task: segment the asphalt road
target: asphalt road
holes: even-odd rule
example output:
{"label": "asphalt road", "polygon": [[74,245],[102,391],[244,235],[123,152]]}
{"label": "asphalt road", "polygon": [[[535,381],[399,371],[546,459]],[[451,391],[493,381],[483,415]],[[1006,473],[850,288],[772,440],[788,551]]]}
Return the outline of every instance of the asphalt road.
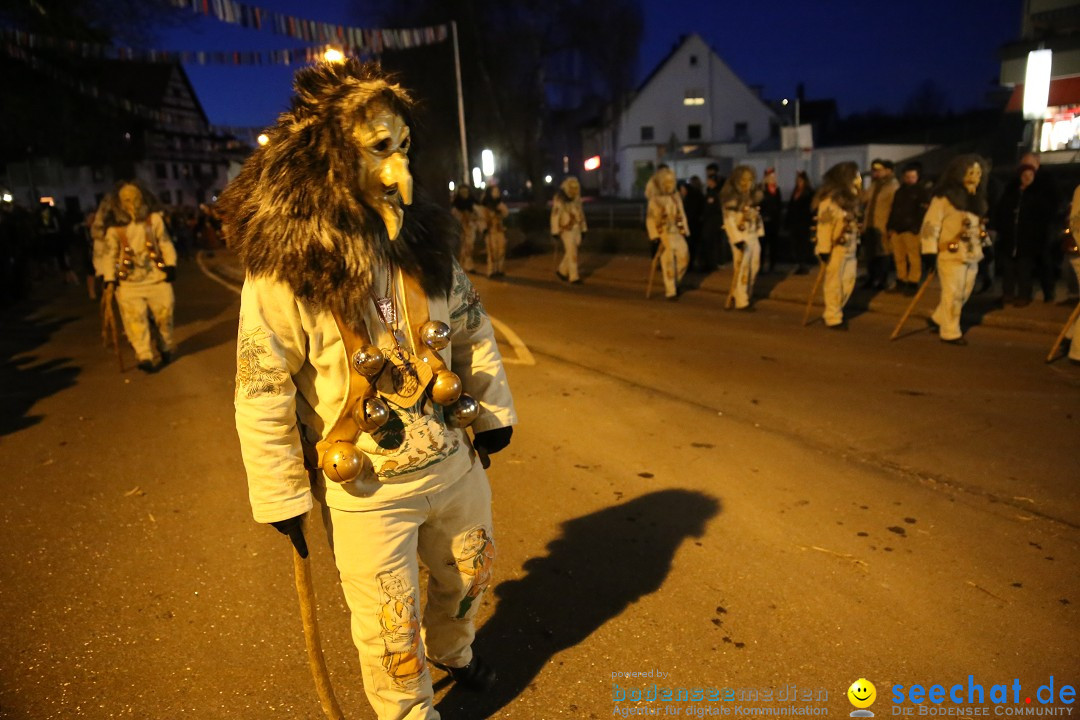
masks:
{"label": "asphalt road", "polygon": [[[925,332],[888,343],[893,319],[866,312],[847,334],[799,326],[802,308],[784,302],[760,301],[757,313],[724,313],[714,295],[692,292],[677,303],[647,302],[624,288],[515,280],[512,262],[507,281],[475,280],[489,311],[525,343],[527,354],[508,340],[503,348],[521,420],[511,447],[493,458],[499,585],[484,601],[477,649],[499,666],[500,685],[479,699],[438,684],[444,718],[596,718],[612,716],[619,691],[650,686],[809,690],[828,699],[805,704],[847,715],[847,685],[864,676],[878,686],[877,715],[890,714],[888,694],[894,684],[1020,683],[1028,695],[1054,675],[1056,686],[1080,682],[1078,645],[1080,368],[1044,364],[1045,335],[980,327],[965,349],[944,345]],[[286,539],[251,521],[231,411],[237,295],[187,264],[178,281],[179,360],[157,375],[121,372],[100,343],[95,306],[70,288],[30,316],[4,316],[0,460],[7,491],[0,509],[0,718],[322,718],[306,663]],[[348,718],[370,718],[329,551],[316,519],[310,537],[324,643],[339,698]],[[652,678],[612,675],[652,671]]]}

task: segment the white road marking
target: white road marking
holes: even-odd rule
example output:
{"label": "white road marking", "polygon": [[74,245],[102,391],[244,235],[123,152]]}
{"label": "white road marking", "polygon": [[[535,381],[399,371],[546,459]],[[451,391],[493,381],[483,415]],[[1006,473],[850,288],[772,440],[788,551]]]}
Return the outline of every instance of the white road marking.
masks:
{"label": "white road marking", "polygon": [[219,277],[207,268],[204,258],[205,250],[199,250],[196,256],[197,263],[200,269],[207,277],[237,294],[241,294],[241,290],[233,284]]}
{"label": "white road marking", "polygon": [[520,337],[507,325],[494,317],[489,315],[490,320],[495,329],[502,333],[515,351],[516,357],[512,358],[506,357],[502,359],[504,364],[536,365],[536,362],[534,357]]}

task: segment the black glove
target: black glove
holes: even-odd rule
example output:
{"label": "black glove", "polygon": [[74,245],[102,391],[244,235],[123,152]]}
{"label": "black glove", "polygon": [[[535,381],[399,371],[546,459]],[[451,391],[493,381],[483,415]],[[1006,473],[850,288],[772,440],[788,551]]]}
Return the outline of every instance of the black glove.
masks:
{"label": "black glove", "polygon": [[830,253],[818,253],[817,256],[819,260],[823,263],[828,263],[830,257]]}
{"label": "black glove", "polygon": [[96,275],[95,277],[95,281],[99,284],[104,285],[104,276],[102,275]]}
{"label": "black glove", "polygon": [[562,242],[561,241],[561,236],[558,234],[553,234],[551,235],[553,242],[558,243]]}
{"label": "black glove", "polygon": [[746,246],[746,242],[744,241],[739,241],[734,244],[734,245],[738,250],[743,251],[745,250]]}
{"label": "black glove", "polygon": [[162,270],[164,270],[166,282],[171,283],[175,282],[176,274],[176,266],[167,266]]}
{"label": "black glove", "polygon": [[309,553],[303,531],[302,525],[303,515],[299,515],[285,520],[269,523],[277,530],[284,535],[288,536],[294,547],[301,558],[307,558]]}
{"label": "black glove", "polygon": [[497,452],[507,447],[510,441],[513,430],[512,426],[508,426],[475,433],[474,442],[474,446],[478,452],[482,452],[489,455]]}
{"label": "black glove", "polygon": [[108,289],[111,285],[114,289],[118,284],[116,280],[108,280],[103,282],[103,287]]}
{"label": "black glove", "polygon": [[929,268],[936,267],[936,254],[930,253],[928,254],[921,254],[921,261],[924,267]]}

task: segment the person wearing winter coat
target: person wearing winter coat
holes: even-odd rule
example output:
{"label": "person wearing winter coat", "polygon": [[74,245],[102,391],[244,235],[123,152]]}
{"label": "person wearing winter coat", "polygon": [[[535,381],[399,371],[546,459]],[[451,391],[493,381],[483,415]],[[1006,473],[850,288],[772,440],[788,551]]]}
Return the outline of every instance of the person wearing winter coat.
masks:
{"label": "person wearing winter coat", "polygon": [[576,284],[581,282],[578,265],[578,250],[587,232],[587,226],[580,195],[580,184],[576,177],[568,177],[562,183],[554,198],[550,218],[550,229],[553,240],[562,245],[564,251],[562,260],[556,273],[560,279]]}
{"label": "person wearing winter coat", "polygon": [[[173,284],[176,274],[177,255],[155,197],[137,181],[120,182],[115,195],[115,202],[102,205],[105,209],[104,262],[98,261],[95,265],[103,272],[106,300],[114,287],[125,333],[136,354],[138,368],[145,372],[154,372],[171,361],[175,350],[173,332],[175,299]],[[157,330],[156,336],[152,336],[150,324],[151,319]]]}
{"label": "person wearing winter coat", "polygon": [[973,291],[984,246],[987,241],[985,218],[988,208],[984,167],[985,161],[977,155],[962,155],[951,160],[933,192],[933,196],[924,218],[921,233],[922,254],[936,254],[936,265],[941,287],[941,297],[938,305],[928,322],[944,342],[956,345],[966,345],[961,328],[962,307]]}
{"label": "person wearing winter coat", "polygon": [[810,265],[813,261],[813,246],[811,238],[811,228],[813,221],[811,206],[814,190],[805,171],[797,171],[795,182],[784,217],[784,224],[797,265],[795,273],[801,275],[807,274]]}
{"label": "person wearing winter coat", "polygon": [[865,286],[878,290],[884,290],[888,287],[889,261],[892,255],[891,239],[887,231],[887,225],[895,193],[899,186],[893,170],[893,162],[876,158],[871,165],[871,185],[864,193],[863,202],[864,212],[862,230],[862,240],[866,257],[867,275]]}
{"label": "person wearing winter coat", "polygon": [[824,175],[822,185],[815,196],[812,206],[816,213],[817,223],[815,250],[820,260],[825,263],[824,296],[825,305],[823,319],[827,328],[844,331],[848,327],[842,311],[854,288],[857,268],[857,249],[859,241],[859,202],[861,187],[861,176],[855,162],[843,162],[834,166]]}
{"label": "person wearing winter coat", "polygon": [[922,279],[921,248],[919,236],[921,231],[923,219],[930,202],[930,194],[920,177],[921,167],[916,163],[909,163],[902,168],[902,183],[895,193],[887,225],[887,236],[892,247],[897,279],[897,289],[912,296],[917,290]]}
{"label": "person wearing winter coat", "polygon": [[[459,687],[486,690],[496,678],[494,668],[472,653],[476,613],[490,585],[495,549],[486,458],[509,445],[516,414],[492,326],[478,294],[455,258],[457,225],[448,211],[414,193],[409,167],[411,95],[376,64],[349,60],[306,67],[296,74],[293,102],[219,199],[225,233],[246,272],[241,298],[234,413],[254,519],[287,535],[301,558],[308,554],[303,521],[318,501],[349,609],[367,697],[379,720],[436,720],[430,667],[443,669]],[[419,560],[427,567],[427,601],[421,613]]]}
{"label": "person wearing winter coat", "polygon": [[760,209],[761,192],[755,188],[756,182],[753,169],[745,165],[735,167],[722,188],[720,197],[724,215],[724,226],[733,257],[733,272],[731,289],[729,295],[736,309],[747,311],[752,310],[753,287],[760,268],[761,254],[760,241],[765,232]]}
{"label": "person wearing winter coat", "polygon": [[501,190],[498,185],[491,183],[485,189],[479,207],[481,221],[485,231],[485,239],[487,258],[487,278],[503,277],[506,251],[506,233],[504,221],[508,214],[508,209],[502,197]]}
{"label": "person wearing winter coat", "polygon": [[1054,299],[1054,271],[1050,257],[1049,245],[1056,237],[1059,224],[1057,192],[1051,180],[1040,173],[1037,156],[1029,153],[1023,156],[1016,176],[1006,187],[993,211],[990,224],[997,234],[996,250],[997,268],[1002,279],[1003,301],[1023,308],[1032,301],[1033,277],[1037,275],[1043,292],[1044,301],[1049,302]]}

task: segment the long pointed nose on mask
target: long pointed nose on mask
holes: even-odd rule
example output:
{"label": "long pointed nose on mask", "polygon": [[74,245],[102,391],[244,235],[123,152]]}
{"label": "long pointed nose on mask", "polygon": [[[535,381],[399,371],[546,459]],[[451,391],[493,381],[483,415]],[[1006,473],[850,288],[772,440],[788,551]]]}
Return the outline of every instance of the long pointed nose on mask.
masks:
{"label": "long pointed nose on mask", "polygon": [[380,171],[379,176],[384,191],[384,195],[380,210],[390,239],[394,239],[399,235],[403,219],[403,205],[411,205],[413,197],[412,177],[408,168],[408,158],[402,153],[396,153],[385,161]]}

